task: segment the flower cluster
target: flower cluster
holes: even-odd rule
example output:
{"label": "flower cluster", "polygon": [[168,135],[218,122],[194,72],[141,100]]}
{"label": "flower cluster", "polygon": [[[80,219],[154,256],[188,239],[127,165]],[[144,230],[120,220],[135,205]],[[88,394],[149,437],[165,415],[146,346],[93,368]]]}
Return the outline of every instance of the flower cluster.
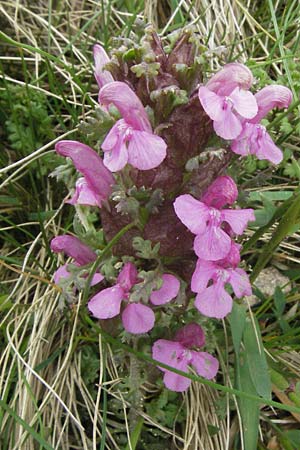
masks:
{"label": "flower cluster", "polygon": [[[131,262],[127,262],[117,278],[117,283],[111,287],[104,289],[90,299],[88,307],[93,316],[99,319],[108,319],[119,315],[122,301],[127,303],[122,313],[122,320],[125,330],[130,333],[136,334],[147,333],[153,328],[155,320],[155,315],[153,311],[150,307],[139,302],[131,301],[130,294],[131,288],[139,283],[137,269]],[[177,278],[171,274],[162,274],[162,286],[158,289],[153,291],[149,298],[150,302],[154,305],[162,305],[168,303],[176,297],[180,288],[180,284]]]}
{"label": "flower cluster", "polygon": [[[196,39],[191,39],[188,33],[183,34],[167,55],[157,35],[151,30],[139,44],[131,48],[113,51],[111,58],[99,44],[94,46],[95,76],[99,89],[99,107],[102,115],[113,124],[100,142],[101,154],[89,146],[74,140],[64,140],[57,143],[55,149],[58,154],[71,160],[80,176],[75,183],[69,204],[101,209],[101,224],[107,242],[129,223],[135,225],[113,246],[111,258],[118,258],[113,270],[121,269],[117,275],[103,276],[98,266],[90,286],[101,283],[89,300],[87,307],[93,317],[102,321],[120,316],[125,331],[134,335],[150,333],[157,321],[169,316],[179,305],[177,319],[185,324],[185,312],[190,308],[188,298],[190,291],[196,294],[194,305],[203,316],[221,319],[231,312],[234,295],[238,298],[251,294],[251,286],[246,271],[240,267],[240,240],[249,222],[255,221],[253,209],[240,209],[235,205],[238,198],[238,189],[234,179],[224,174],[233,153],[244,156],[251,154],[275,164],[282,160],[282,153],[260,122],[272,108],[288,108],[292,99],[291,92],[285,86],[270,85],[255,93],[251,92],[253,77],[251,72],[245,65],[238,63],[227,64],[205,83],[198,63]],[[216,376],[219,364],[214,356],[198,350],[205,345],[205,335],[199,324],[192,322],[177,330],[172,340],[158,339],[153,343],[152,357],[159,362],[187,373],[191,365],[200,376],[210,379]],[[97,253],[73,235],[64,235],[52,239],[51,250],[71,256],[73,265],[84,268],[96,262]],[[190,380],[159,365],[164,374],[164,383],[170,389],[181,393],[189,387]],[[201,153],[210,151],[209,142],[211,138],[218,139],[222,152],[221,157],[215,157],[217,148],[213,149],[209,159],[201,158]],[[66,263],[55,272],[53,280],[57,283],[71,275]],[[187,163],[194,157],[203,162],[187,174]],[[138,238],[146,247],[137,249],[132,238]],[[177,326],[170,320],[172,330]],[[102,261],[103,268],[107,261]]]}
{"label": "flower cluster", "polygon": [[[223,318],[232,310],[232,299],[224,288],[226,283],[230,284],[238,298],[251,294],[251,286],[244,270],[236,268],[240,261],[239,247],[231,238],[235,235],[242,235],[249,221],[255,220],[253,209],[222,209],[226,204],[231,205],[237,198],[237,188],[232,178],[226,176],[217,178],[204,195],[201,202],[188,195],[182,195],[177,198],[174,203],[175,212],[180,219],[196,237],[194,241],[194,250],[198,258],[197,265],[192,277],[192,291],[197,293],[195,305],[200,312],[208,317]],[[213,284],[207,287],[210,280]]]}

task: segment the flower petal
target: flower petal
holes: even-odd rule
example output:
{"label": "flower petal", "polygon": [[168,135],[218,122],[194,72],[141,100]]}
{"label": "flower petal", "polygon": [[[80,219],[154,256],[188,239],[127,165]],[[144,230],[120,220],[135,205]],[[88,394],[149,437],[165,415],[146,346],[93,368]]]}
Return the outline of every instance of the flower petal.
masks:
{"label": "flower petal", "polygon": [[[160,339],[155,341],[152,348],[152,358],[158,361],[162,362],[167,365],[177,368],[178,361],[183,353],[185,349],[179,342],[172,341],[168,340]],[[161,371],[168,371],[165,368],[158,366]]]}
{"label": "flower petal", "polygon": [[218,261],[218,266],[222,266],[222,268],[230,268],[237,267],[240,262],[241,258],[240,257],[240,253],[241,245],[233,241],[231,241],[231,247],[229,252],[227,256],[223,259]]}
{"label": "flower petal", "polygon": [[195,302],[195,306],[203,315],[214,318],[221,319],[231,312],[233,302],[231,297],[225,290],[223,284],[219,281],[200,293],[197,294]]}
{"label": "flower petal", "polygon": [[159,166],[166,157],[166,152],[167,146],[164,140],[160,137],[154,134],[148,132],[142,131],[138,131],[134,130],[131,137],[128,148],[128,162],[134,167],[140,170],[149,170]]}
{"label": "flower petal", "polygon": [[108,319],[116,316],[120,313],[120,309],[121,303],[124,297],[124,292],[122,288],[118,285],[114,285],[101,291],[91,298],[87,305],[89,310],[93,315],[95,317],[99,319]]}
{"label": "flower petal", "polygon": [[85,265],[96,260],[97,256],[95,252],[91,250],[88,246],[81,242],[77,237],[70,235],[61,235],[52,239],[50,245],[52,251],[56,253],[64,252],[68,256],[72,257],[79,265]]}
{"label": "flower petal", "polygon": [[[115,172],[122,170],[128,162],[128,153],[124,133],[120,133],[118,129],[118,121],[113,127],[110,132],[106,137],[102,145],[102,149],[104,150],[104,156],[103,160],[104,164],[110,171]],[[115,142],[115,143],[111,148],[111,144]],[[114,139],[117,134],[117,140]]]}
{"label": "flower petal", "polygon": [[235,268],[237,269],[227,269],[230,273],[230,277],[228,281],[228,283],[230,283],[237,298],[240,298],[246,295],[248,295],[248,296],[252,294],[252,290],[248,275],[247,274],[244,270],[240,268]]}
{"label": "flower petal", "polygon": [[206,352],[200,352],[192,351],[192,364],[195,368],[198,374],[203,377],[207,379],[211,379],[215,377],[218,371],[219,367],[219,363],[217,359],[208,353]]}
{"label": "flower petal", "polygon": [[115,81],[102,87],[99,94],[99,101],[105,105],[114,104],[120,112],[125,121],[137,130],[146,131],[151,133],[152,128],[145,110],[140,100],[127,84],[123,82]]}
{"label": "flower petal", "polygon": [[93,46],[93,51],[95,66],[95,70],[94,75],[98,84],[99,88],[101,88],[106,84],[114,81],[114,80],[111,74],[108,70],[104,70],[103,68],[110,60],[106,52],[102,46],[98,44],[97,44]]}
{"label": "flower petal", "polygon": [[255,117],[258,111],[258,108],[255,96],[250,92],[242,89],[236,88],[230,95],[230,99],[232,100],[234,105],[234,109],[243,117],[249,119]]}
{"label": "flower petal", "polygon": [[196,323],[191,323],[186,325],[182,328],[177,331],[174,337],[174,340],[178,342],[182,345],[187,348],[196,347],[202,347],[205,343],[205,335],[201,326]]}
{"label": "flower petal", "polygon": [[105,151],[111,151],[114,147],[118,145],[120,138],[124,139],[123,136],[125,129],[125,123],[123,119],[120,119],[114,124],[106,136],[101,146],[102,150]]}
{"label": "flower petal", "polygon": [[241,132],[237,139],[233,140],[230,145],[233,152],[240,155],[246,156],[253,153],[252,145],[252,141],[257,139],[257,132],[256,125],[247,122],[243,124],[243,127]]}
{"label": "flower petal", "polygon": [[129,292],[133,285],[137,283],[137,279],[138,273],[136,268],[134,264],[130,262],[127,262],[119,274],[117,279],[117,283],[122,287],[125,292]]}
{"label": "flower petal", "polygon": [[198,259],[195,270],[192,276],[191,283],[191,288],[192,292],[196,292],[197,293],[203,291],[207,287],[209,280],[213,279],[213,277],[218,269],[218,265],[214,263],[215,262]]}
{"label": "flower petal", "polygon": [[275,145],[272,139],[269,134],[265,131],[264,135],[263,136],[259,141],[259,145],[256,152],[256,155],[258,159],[264,159],[268,160],[274,164],[278,164],[281,162],[283,158],[283,154],[281,150]]}
{"label": "flower petal", "polygon": [[255,221],[255,218],[253,209],[247,209],[231,210],[226,209],[222,210],[222,219],[229,224],[235,234],[240,235],[244,232],[247,226],[248,222]]}
{"label": "flower petal", "polygon": [[91,283],[90,285],[93,286],[99,283],[104,280],[104,276],[101,273],[97,272],[97,274],[96,272],[92,278]]}
{"label": "flower petal", "polygon": [[229,96],[232,91],[237,87],[241,88],[246,90],[250,88],[253,82],[253,76],[250,70],[245,65],[238,63],[231,63],[226,65],[218,72],[212,77],[206,85],[207,88],[221,96]]}
{"label": "flower petal", "polygon": [[226,204],[230,205],[234,203],[238,196],[238,190],[236,184],[232,178],[228,176],[219,176],[208,188],[205,192],[200,201],[209,206],[219,209],[223,208]]}
{"label": "flower petal", "polygon": [[178,279],[174,276],[170,274],[163,274],[162,277],[163,283],[160,289],[152,292],[150,296],[150,300],[152,304],[157,305],[161,305],[169,302],[176,297],[179,291],[180,287],[180,283]]}
{"label": "flower petal", "polygon": [[228,234],[219,227],[211,225],[209,225],[206,229],[204,233],[197,235],[194,241],[194,250],[196,254],[200,259],[210,261],[216,261],[225,258],[229,252],[231,247],[231,240]]}
{"label": "flower petal", "polygon": [[154,313],[150,307],[140,304],[129,304],[124,310],[122,314],[122,319],[123,325],[126,331],[133,334],[137,334],[146,333],[152,329],[155,321],[155,317]]}
{"label": "flower petal", "polygon": [[54,272],[53,277],[53,279],[55,284],[59,284],[60,280],[63,279],[69,278],[71,274],[70,273],[67,269],[68,264],[65,264],[61,266]]}
{"label": "flower petal", "polygon": [[91,188],[83,176],[76,181],[75,190],[75,192],[70,200],[67,200],[66,203],[74,205],[77,204],[92,206],[96,206],[101,207],[101,202],[99,205],[100,196],[96,194],[92,188]]}
{"label": "flower petal", "polygon": [[199,234],[204,232],[206,228],[206,223],[209,217],[209,208],[203,203],[197,200],[189,194],[185,194],[176,198],[174,203],[174,207],[176,214],[184,225],[194,234]]}
{"label": "flower petal", "polygon": [[255,96],[258,106],[258,112],[252,121],[256,123],[260,122],[260,120],[266,116],[271,109],[275,108],[287,108],[291,104],[292,98],[292,92],[287,87],[279,85],[270,85],[265,87],[255,94]]}
{"label": "flower petal", "polygon": [[198,94],[201,105],[207,114],[212,120],[219,121],[223,119],[224,113],[223,107],[224,99],[207,88],[208,87],[200,86]]}
{"label": "flower petal", "polygon": [[82,173],[90,188],[94,191],[95,195],[99,195],[99,201],[101,205],[101,199],[106,198],[111,194],[111,187],[114,183],[114,179],[110,171],[105,167],[101,158],[93,149],[86,145],[76,141],[64,140],[57,143],[55,147],[56,152],[63,156],[71,158],[76,169]]}
{"label": "flower petal", "polygon": [[[191,380],[180,375],[172,372],[170,371],[166,371],[164,375],[163,381],[166,387],[171,390],[177,392],[183,392],[187,390],[191,383]],[[187,361],[183,360],[181,360],[178,364],[176,368],[184,372],[188,372],[188,365]]]}
{"label": "flower petal", "polygon": [[[154,343],[152,350],[152,358],[156,360],[164,363],[170,366],[182,371],[187,372],[188,367],[188,363],[187,359],[183,357],[185,349],[180,343],[161,339]],[[166,373],[163,380],[167,388],[177,392],[182,392],[188,388],[191,382],[188,378],[185,378],[162,367],[158,366],[159,369]]]}
{"label": "flower petal", "polygon": [[234,139],[238,137],[242,130],[242,126],[240,121],[232,111],[229,107],[223,115],[222,120],[213,122],[213,126],[216,134],[224,139],[229,140]]}

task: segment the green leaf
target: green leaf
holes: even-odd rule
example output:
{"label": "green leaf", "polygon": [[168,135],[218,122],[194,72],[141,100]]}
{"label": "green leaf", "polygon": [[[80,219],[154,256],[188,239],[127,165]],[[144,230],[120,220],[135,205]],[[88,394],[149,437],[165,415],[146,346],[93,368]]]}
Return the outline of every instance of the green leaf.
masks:
{"label": "green leaf", "polygon": [[293,448],[296,450],[298,450],[300,447],[300,430],[286,430],[284,434],[284,438],[288,440],[291,445],[292,443]]}
{"label": "green leaf", "polygon": [[152,242],[149,240],[144,240],[143,238],[139,237],[134,237],[132,241],[132,244],[133,248],[137,251],[136,255],[141,258],[146,259],[154,259],[158,258],[159,251],[160,247],[160,243],[156,243],[152,249]]}
{"label": "green leaf", "polygon": [[255,221],[251,223],[251,227],[262,227],[266,225],[272,218],[276,210],[276,207],[270,202],[269,201],[267,205],[265,202],[265,207],[261,209],[257,210],[254,211],[255,217]]}
{"label": "green leaf", "polygon": [[243,338],[245,350],[245,357],[247,361],[251,378],[257,393],[267,399],[271,399],[271,382],[266,358],[262,341],[259,326],[256,317],[253,317],[253,323],[249,317],[246,321]]}
{"label": "green leaf", "polygon": [[0,399],[0,406],[20,425],[32,436],[32,438],[36,440],[41,446],[41,448],[48,450],[53,450],[53,447],[44,440],[37,432],[20,417],[16,414],[16,412],[7,405],[4,401]]}
{"label": "green leaf", "polygon": [[[242,420],[243,432],[244,450],[257,450],[258,433],[259,425],[259,404],[255,401],[244,397],[240,397],[238,401],[239,405],[240,412]],[[247,360],[245,357],[243,364],[239,368],[239,389],[250,394],[256,394],[256,389],[253,383],[252,378],[250,374],[250,368]]]}
{"label": "green leaf", "polygon": [[252,201],[262,201],[264,198],[270,201],[282,201],[286,200],[292,196],[294,192],[288,191],[264,191],[263,194],[261,192],[257,191],[251,191],[249,195],[249,200]]}
{"label": "green leaf", "polygon": [[28,219],[34,221],[43,221],[51,219],[53,216],[57,211],[58,210],[51,210],[47,211],[33,212],[28,214]]}
{"label": "green leaf", "polygon": [[272,368],[269,369],[270,373],[271,381],[276,387],[282,391],[284,391],[289,387],[289,383],[282,374]]}
{"label": "green leaf", "polygon": [[284,311],[286,305],[286,301],[285,296],[280,287],[278,285],[275,290],[274,297],[274,303],[277,317],[282,317],[282,315]]}
{"label": "green leaf", "polygon": [[229,320],[230,324],[232,337],[234,348],[236,355],[238,355],[239,354],[240,346],[242,339],[243,334],[246,321],[246,307],[243,305],[239,305],[238,303],[234,303],[233,306],[231,313],[229,316]]}
{"label": "green leaf", "polygon": [[[261,271],[266,265],[273,255],[274,251],[284,238],[288,235],[295,225],[299,222],[300,208],[300,195],[298,190],[296,191],[291,199],[286,200],[287,203],[292,202],[288,208],[281,217],[279,223],[276,228],[271,238],[263,247],[260,255],[253,270],[250,278],[251,278],[252,283]],[[281,211],[281,207],[279,207],[274,215],[272,219],[277,216],[277,212]],[[286,206],[283,203],[282,207]],[[269,223],[265,226],[268,227]],[[259,232],[257,236],[259,236]]]}
{"label": "green leaf", "polygon": [[110,130],[114,123],[114,121],[110,115],[107,112],[100,108],[98,108],[89,116],[83,121],[79,125],[79,130],[83,135],[88,136],[88,138],[96,143],[102,143],[108,131]]}
{"label": "green leaf", "polygon": [[150,63],[143,62],[141,63],[133,66],[129,69],[139,78],[143,76],[150,78],[158,75],[158,71],[160,67],[160,63],[156,62]]}
{"label": "green leaf", "polygon": [[140,417],[135,427],[130,435],[130,441],[131,447],[129,447],[129,443],[126,447],[125,450],[129,450],[130,448],[133,450],[135,450],[141,433],[144,421],[143,417]]}

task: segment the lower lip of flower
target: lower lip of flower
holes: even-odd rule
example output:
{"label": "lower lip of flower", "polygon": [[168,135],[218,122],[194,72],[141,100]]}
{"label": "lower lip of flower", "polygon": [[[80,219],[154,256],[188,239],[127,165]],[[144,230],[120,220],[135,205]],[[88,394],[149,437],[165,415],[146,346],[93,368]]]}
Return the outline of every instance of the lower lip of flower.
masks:
{"label": "lower lip of flower", "polygon": [[219,226],[221,222],[221,212],[218,210],[214,208],[211,208],[209,212],[210,220],[215,226]]}

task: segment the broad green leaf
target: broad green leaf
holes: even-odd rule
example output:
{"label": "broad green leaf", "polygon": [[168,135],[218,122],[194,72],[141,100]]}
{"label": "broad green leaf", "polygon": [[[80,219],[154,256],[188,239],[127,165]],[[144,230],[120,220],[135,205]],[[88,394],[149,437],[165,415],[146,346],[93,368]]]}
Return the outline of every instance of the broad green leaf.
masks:
{"label": "broad green leaf", "polygon": [[229,314],[229,319],[231,330],[232,337],[234,348],[236,355],[238,355],[239,354],[240,346],[243,334],[246,321],[246,307],[243,305],[239,305],[238,303],[234,303],[233,308],[230,315]]}
{"label": "broad green leaf", "polygon": [[276,207],[270,202],[269,201],[267,205],[265,202],[265,207],[261,209],[255,210],[254,211],[255,217],[255,221],[251,223],[251,227],[262,227],[266,225],[272,218],[276,210]]}
{"label": "broad green leaf", "polygon": [[293,192],[291,191],[265,191],[262,193],[258,191],[251,191],[249,195],[249,200],[252,201],[263,201],[263,197],[269,200],[270,201],[282,201],[286,200],[292,196]]}
{"label": "broad green leaf", "polygon": [[247,361],[251,378],[257,393],[267,399],[271,399],[271,382],[267,362],[261,337],[259,326],[256,318],[254,316],[253,319],[254,323],[248,319],[246,321],[243,339],[245,350],[245,357]]}
{"label": "broad green leaf", "polygon": [[[258,433],[259,423],[259,405],[256,401],[246,398],[240,397],[238,401],[239,407],[240,412],[242,420],[243,436],[244,446],[244,450],[257,450]],[[247,358],[244,358],[244,362],[239,367],[239,389],[250,394],[256,394],[256,389],[252,381],[252,378],[250,374],[250,369]]]}
{"label": "broad green leaf", "polygon": [[[288,450],[291,448],[294,450],[299,450],[300,446],[300,430],[286,430],[280,439],[282,444],[285,444],[284,448]],[[287,447],[288,444],[292,445],[290,446],[292,447]]]}

